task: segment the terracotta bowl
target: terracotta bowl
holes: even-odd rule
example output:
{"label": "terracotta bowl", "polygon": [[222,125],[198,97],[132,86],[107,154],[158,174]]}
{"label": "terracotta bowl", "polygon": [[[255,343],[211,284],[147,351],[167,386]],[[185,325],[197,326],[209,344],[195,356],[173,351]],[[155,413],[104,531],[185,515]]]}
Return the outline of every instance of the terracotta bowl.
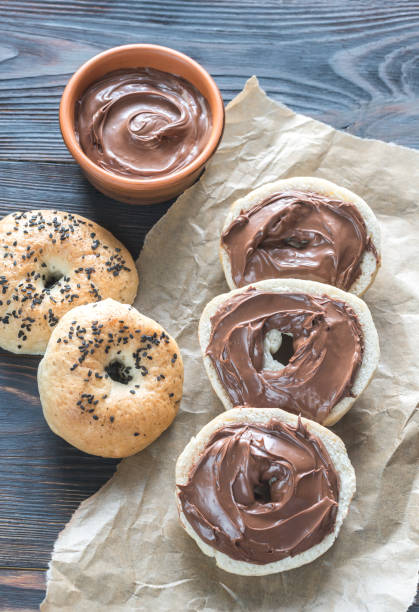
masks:
{"label": "terracotta bowl", "polygon": [[[216,150],[222,136],[224,125],[224,105],[221,95],[215,82],[203,67],[188,56],[169,48],[148,44],[133,44],[112,48],[99,54],[88,61],[79,68],[70,79],[63,93],[59,110],[61,132],[65,143],[71,154],[77,162],[90,182],[100,191],[110,197],[123,202],[135,204],[149,204],[167,200],[178,195],[195,181],[207,162]],[[174,74],[182,77],[193,84],[207,100],[211,111],[213,124],[209,140],[202,152],[188,165],[172,174],[154,179],[138,179],[117,175],[98,166],[86,156],[79,144],[75,134],[75,105],[88,86],[110,72],[119,69],[149,67]]]}

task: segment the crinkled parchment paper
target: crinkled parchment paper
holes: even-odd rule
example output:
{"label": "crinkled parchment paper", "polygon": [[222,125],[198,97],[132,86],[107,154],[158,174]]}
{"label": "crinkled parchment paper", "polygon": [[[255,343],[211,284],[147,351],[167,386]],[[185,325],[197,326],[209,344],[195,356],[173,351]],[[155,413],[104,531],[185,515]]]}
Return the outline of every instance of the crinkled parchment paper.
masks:
{"label": "crinkled parchment paper", "polygon": [[[114,477],[95,495],[83,502],[57,540],[51,562],[47,595],[41,609],[50,612],[150,610],[347,611],[403,612],[415,596],[418,553],[418,507],[417,474],[419,381],[417,363],[419,348],[419,152],[381,142],[359,139],[292,111],[267,98],[254,77],[228,107],[224,140],[200,181],[179,198],[162,220],[150,231],[138,263],[142,281],[136,307],[159,321],[179,341],[185,365],[185,390],[180,412],[173,426],[153,445],[138,455],[122,461]],[[197,338],[197,325],[202,309],[212,297],[227,290],[218,256],[219,235],[229,203],[249,190],[274,179],[298,175],[313,175],[330,179],[362,195],[378,215],[384,235],[382,269],[366,297],[379,332],[382,354],[378,370],[366,393],[334,429],[344,440],[357,474],[357,493],[335,546],[316,562],[280,575],[257,578],[239,577],[218,570],[210,558],[204,557],[178,524],[174,496],[174,471],[176,459],[190,437],[222,409],[204,373]]]}

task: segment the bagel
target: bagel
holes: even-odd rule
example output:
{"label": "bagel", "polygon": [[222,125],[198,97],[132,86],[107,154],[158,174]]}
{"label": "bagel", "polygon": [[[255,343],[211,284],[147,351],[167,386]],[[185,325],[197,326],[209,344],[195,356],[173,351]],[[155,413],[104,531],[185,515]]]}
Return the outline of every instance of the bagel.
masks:
{"label": "bagel", "polygon": [[313,561],[331,547],[337,537],[355,491],[355,474],[341,439],[329,430],[314,422],[277,409],[244,408],[240,407],[218,415],[190,440],[178,459],[176,467],[176,497],[180,521],[185,530],[195,541],[204,554],[214,558],[220,568],[231,573],[250,576],[271,574],[292,569]]}
{"label": "bagel", "polygon": [[324,179],[309,177],[294,177],[269,183],[249,193],[233,203],[227,215],[220,240],[220,256],[228,286],[232,289],[262,280],[273,278],[298,278],[326,283],[361,296],[373,282],[381,263],[381,247],[380,228],[374,213],[364,200],[351,191]]}
{"label": "bagel", "polygon": [[64,314],[76,306],[97,301],[109,297],[132,304],[138,289],[138,276],[133,259],[125,247],[107,230],[83,217],[63,211],[33,210],[28,212],[17,212],[6,216],[0,222],[0,257],[1,261],[0,280],[0,347],[15,353],[43,354],[52,330]]}
{"label": "bagel", "polygon": [[[321,283],[296,279],[271,279],[220,295],[209,302],[202,313],[199,325],[199,339],[205,367],[212,386],[226,409],[241,405],[256,407],[277,407],[309,418],[328,426],[337,422],[349,409],[368,384],[378,364],[379,352],[378,336],[368,307],[362,300],[354,295]],[[277,360],[272,356],[280,351]],[[286,354],[281,356],[282,348]]]}
{"label": "bagel", "polygon": [[107,299],[97,303],[79,306],[64,315],[53,330],[44,356],[38,367],[38,387],[45,419],[53,432],[84,452],[105,457],[124,457],[137,453],[156,439],[171,424],[177,413],[182,394],[183,376],[183,363],[178,346],[159,324],[140,313],[132,306]]}

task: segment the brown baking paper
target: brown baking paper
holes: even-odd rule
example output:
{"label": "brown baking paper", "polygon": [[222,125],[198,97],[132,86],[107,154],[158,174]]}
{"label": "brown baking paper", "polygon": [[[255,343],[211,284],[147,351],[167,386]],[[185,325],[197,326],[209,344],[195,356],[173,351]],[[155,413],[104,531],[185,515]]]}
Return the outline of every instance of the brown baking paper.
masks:
{"label": "brown baking paper", "polygon": [[[43,612],[154,610],[218,611],[222,610],[363,611],[395,612],[406,610],[415,593],[418,552],[418,492],[414,489],[417,470],[419,378],[417,372],[419,304],[419,152],[377,141],[359,139],[294,112],[268,98],[253,77],[228,107],[224,140],[199,182],[182,195],[148,235],[138,263],[141,281],[136,307],[157,320],[179,341],[185,365],[185,388],[180,412],[172,427],[144,452],[121,462],[114,477],[97,493],[83,502],[57,540],[52,557],[46,598],[41,608]],[[178,524],[174,495],[174,462],[191,436],[223,409],[205,375],[197,339],[197,324],[204,306],[211,298],[227,289],[218,256],[219,235],[229,204],[247,191],[274,179],[298,175],[312,175],[326,178],[355,191],[367,201],[378,216],[383,232],[383,266],[366,297],[381,339],[381,361],[372,383],[347,415],[332,429],[344,439],[357,474],[357,492],[336,544],[327,553],[313,563],[279,575],[252,578],[235,576],[218,569],[211,558],[205,557]]]}

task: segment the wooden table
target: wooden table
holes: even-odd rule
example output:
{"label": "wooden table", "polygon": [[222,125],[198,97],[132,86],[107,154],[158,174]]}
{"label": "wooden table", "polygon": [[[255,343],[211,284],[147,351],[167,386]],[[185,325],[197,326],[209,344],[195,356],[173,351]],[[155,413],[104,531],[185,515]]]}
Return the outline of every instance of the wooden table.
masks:
{"label": "wooden table", "polygon": [[[141,208],[117,204],[95,191],[85,180],[60,139],[58,109],[62,89],[73,72],[84,61],[108,47],[135,42],[148,42],[167,45],[185,52],[203,64],[215,78],[227,103],[238,92],[250,75],[256,74],[269,95],[301,111],[359,136],[377,138],[419,148],[419,3],[407,0],[303,0],[298,1],[260,0],[220,0],[204,2],[197,0],[99,0],[40,1],[0,0],[0,214],[35,208],[57,208],[83,214],[110,229],[137,256],[147,231],[167,209],[170,203]],[[98,489],[113,474],[117,462],[84,455],[51,433],[43,420],[36,384],[37,357],[15,356],[0,350],[0,610],[35,610],[44,596],[45,573],[55,539],[81,501]]]}

